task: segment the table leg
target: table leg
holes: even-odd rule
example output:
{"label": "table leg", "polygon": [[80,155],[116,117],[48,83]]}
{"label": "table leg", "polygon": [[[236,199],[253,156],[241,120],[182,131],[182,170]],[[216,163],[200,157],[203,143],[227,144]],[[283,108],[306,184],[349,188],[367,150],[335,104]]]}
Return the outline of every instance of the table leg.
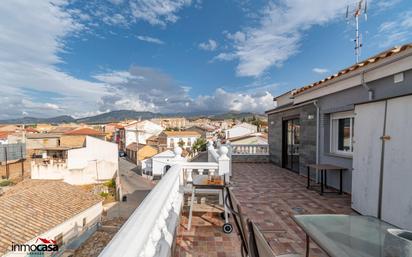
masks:
{"label": "table leg", "polygon": [[310,239],[308,234],[306,234],[306,257],[309,257],[310,245]]}
{"label": "table leg", "polygon": [[343,171],[341,168],[340,173],[340,190],[339,194],[342,194],[343,192],[342,184],[343,182],[342,183],[343,175]]}
{"label": "table leg", "polygon": [[327,179],[327,170],[323,171],[325,172],[324,176],[326,177],[324,177],[325,181],[325,188],[327,189],[328,188]]}
{"label": "table leg", "polygon": [[310,168],[308,165],[307,170],[307,189],[311,188],[310,187]]}
{"label": "table leg", "polygon": [[324,191],[324,170],[319,171],[321,172],[321,190],[320,195],[323,195]]}
{"label": "table leg", "polygon": [[189,215],[188,226],[188,230],[192,229],[191,228],[192,216],[194,201],[195,192],[195,188],[192,184],[192,190],[191,199],[190,206]]}

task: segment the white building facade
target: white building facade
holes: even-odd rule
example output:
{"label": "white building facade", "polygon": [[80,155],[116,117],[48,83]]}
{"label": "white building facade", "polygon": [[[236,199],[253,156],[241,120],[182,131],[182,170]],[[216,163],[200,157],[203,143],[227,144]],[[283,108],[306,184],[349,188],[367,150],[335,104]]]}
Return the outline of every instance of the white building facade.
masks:
{"label": "white building facade", "polygon": [[116,144],[92,137],[86,136],[86,147],[82,148],[68,150],[67,155],[67,159],[58,161],[50,160],[48,162],[38,163],[32,161],[31,168],[31,179],[38,179],[61,180],[69,184],[78,185],[99,183],[114,178],[118,170],[118,148]]}
{"label": "white building facade", "polygon": [[235,137],[239,137],[255,133],[257,133],[257,126],[247,123],[242,123],[237,125],[236,125],[231,128],[226,130],[225,133],[226,139],[234,138]]}
{"label": "white building facade", "polygon": [[125,126],[125,146],[127,146],[133,143],[146,144],[146,140],[152,136],[156,136],[160,134],[163,130],[163,128],[159,125],[155,123],[148,120],[143,120],[145,121],[136,122]]}

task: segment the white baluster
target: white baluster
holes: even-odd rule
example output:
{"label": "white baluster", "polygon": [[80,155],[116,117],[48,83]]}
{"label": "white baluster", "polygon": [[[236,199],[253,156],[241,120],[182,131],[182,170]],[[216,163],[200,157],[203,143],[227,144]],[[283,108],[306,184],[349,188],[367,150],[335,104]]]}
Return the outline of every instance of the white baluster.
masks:
{"label": "white baluster", "polygon": [[187,183],[192,183],[193,179],[192,176],[192,172],[193,170],[188,168],[187,170],[186,168],[187,178]]}
{"label": "white baluster", "polygon": [[198,169],[199,175],[203,175],[204,169]]}

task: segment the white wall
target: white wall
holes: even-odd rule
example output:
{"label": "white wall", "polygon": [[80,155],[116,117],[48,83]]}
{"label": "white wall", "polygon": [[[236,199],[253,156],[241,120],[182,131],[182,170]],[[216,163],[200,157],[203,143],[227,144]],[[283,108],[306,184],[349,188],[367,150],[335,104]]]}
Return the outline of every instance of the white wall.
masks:
{"label": "white wall", "polygon": [[226,130],[225,133],[227,139],[230,138],[238,137],[251,134],[257,132],[257,127],[253,125],[248,126],[244,126],[241,124],[235,126],[230,129]]}
{"label": "white wall", "polygon": [[[85,231],[87,227],[90,227],[100,221],[102,210],[103,212],[102,202],[94,205],[80,213],[60,224],[46,232],[37,236],[31,240],[26,243],[29,244],[35,244],[38,237],[49,239],[55,239],[61,232],[63,235],[63,243],[66,244],[79,236]],[[9,252],[3,256],[12,257],[19,257],[23,256],[22,253],[16,252]],[[85,228],[82,227],[83,223],[83,218],[86,218],[86,222],[87,224]]]}
{"label": "white wall", "polygon": [[142,144],[146,144],[146,140],[150,137],[155,135],[159,135],[163,130],[163,128],[159,125],[147,120],[142,121],[125,127],[125,142],[126,146],[127,146],[132,143],[136,143],[138,139],[138,143]]}
{"label": "white wall", "polygon": [[89,136],[86,139],[86,147],[77,149],[72,149],[68,151],[68,155],[67,162],[59,164],[51,162],[50,164],[45,165],[32,163],[31,178],[34,179],[62,179],[67,183],[74,185],[78,185],[98,183],[102,181],[111,179],[115,176],[118,169],[118,149],[117,144],[109,142]]}
{"label": "white wall", "polygon": [[[187,137],[167,137],[167,148],[174,148],[179,147],[178,143],[180,142],[178,141],[183,141],[184,143],[184,144],[182,148],[190,148],[193,144],[200,136],[189,136]],[[171,147],[170,144],[172,140],[173,138],[174,145]],[[188,142],[190,138],[191,143],[189,147],[188,143]]]}

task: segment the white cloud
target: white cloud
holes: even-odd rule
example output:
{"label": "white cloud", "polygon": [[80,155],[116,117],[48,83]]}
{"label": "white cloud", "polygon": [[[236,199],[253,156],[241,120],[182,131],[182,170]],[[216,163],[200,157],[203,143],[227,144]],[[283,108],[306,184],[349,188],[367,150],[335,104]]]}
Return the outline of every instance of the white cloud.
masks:
{"label": "white cloud", "polygon": [[325,68],[313,68],[312,71],[319,74],[324,74],[328,72],[329,72],[329,70]]}
{"label": "white cloud", "polygon": [[[73,13],[63,10],[67,5],[66,1],[61,0],[47,1],[25,1],[5,0],[0,6],[0,49],[7,49],[7,51],[0,51],[0,73],[2,77],[0,85],[1,96],[0,101],[3,107],[0,116],[4,118],[22,115],[22,110],[32,115],[57,115],[62,110],[69,110],[73,111],[93,108],[94,104],[107,93],[103,83],[96,83],[75,78],[55,66],[63,61],[59,55],[65,50],[65,41],[68,36],[76,35],[83,30],[84,26],[73,19]],[[29,90],[35,90],[39,92],[46,92],[56,95],[51,99],[47,99],[47,94],[41,99],[30,94]]]}
{"label": "white cloud", "polygon": [[140,36],[137,36],[138,39],[142,41],[143,41],[150,43],[159,44],[163,44],[165,43],[161,40],[157,38],[146,36],[138,35]]}
{"label": "white cloud", "polygon": [[[273,96],[270,92],[276,87],[276,84],[263,85],[259,84],[249,85],[240,93],[232,93],[220,88],[208,95],[204,95],[196,97],[191,97],[190,94],[191,87],[181,84],[168,75],[161,71],[152,68],[133,66],[127,71],[119,71],[100,74],[95,76],[96,79],[102,79],[101,81],[109,84],[112,94],[104,97],[100,103],[100,111],[123,109],[143,110],[148,111],[168,113],[173,112],[188,112],[199,111],[222,112],[231,110],[236,111],[249,111],[262,112],[273,107]],[[120,77],[128,79],[118,79],[118,74],[124,74]]]}
{"label": "white cloud", "polygon": [[211,39],[210,38],[207,42],[203,42],[198,45],[199,48],[203,50],[209,51],[213,51],[217,49],[218,45],[218,44],[215,40]]}
{"label": "white cloud", "polygon": [[281,0],[276,2],[272,1],[264,8],[260,16],[259,25],[245,28],[233,34],[227,33],[227,37],[234,43],[233,51],[229,52],[217,59],[224,60],[230,60],[234,56],[239,62],[236,70],[237,76],[260,76],[268,69],[273,66],[280,66],[292,56],[298,53],[301,42],[302,34],[313,26],[325,24],[343,16],[347,0],[338,0],[334,1],[322,0]]}
{"label": "white cloud", "polygon": [[147,22],[153,25],[157,25],[164,26],[168,23],[172,23],[176,22],[179,18],[176,13],[185,7],[191,5],[192,1],[190,0],[130,0],[129,3],[131,10],[132,17],[138,20],[142,20]]}
{"label": "white cloud", "polygon": [[384,22],[379,26],[378,33],[377,37],[379,38],[380,46],[383,47],[387,47],[397,45],[404,43],[409,40],[411,40],[412,28],[412,10],[406,11],[399,14],[395,19],[388,21]]}

